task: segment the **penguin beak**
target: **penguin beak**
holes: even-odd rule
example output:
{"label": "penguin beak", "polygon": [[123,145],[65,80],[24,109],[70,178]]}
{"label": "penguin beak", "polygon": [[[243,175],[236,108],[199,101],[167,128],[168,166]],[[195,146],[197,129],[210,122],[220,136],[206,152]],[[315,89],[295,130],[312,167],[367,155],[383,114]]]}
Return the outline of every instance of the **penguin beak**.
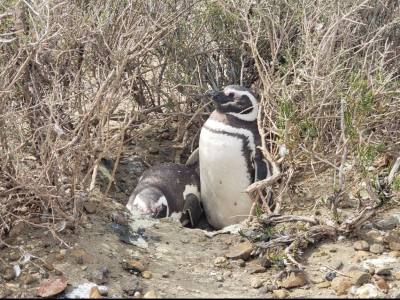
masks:
{"label": "penguin beak", "polygon": [[212,97],[212,100],[218,104],[224,104],[229,102],[232,101],[228,96],[226,96],[224,92],[218,91],[210,91],[206,93],[211,97]]}

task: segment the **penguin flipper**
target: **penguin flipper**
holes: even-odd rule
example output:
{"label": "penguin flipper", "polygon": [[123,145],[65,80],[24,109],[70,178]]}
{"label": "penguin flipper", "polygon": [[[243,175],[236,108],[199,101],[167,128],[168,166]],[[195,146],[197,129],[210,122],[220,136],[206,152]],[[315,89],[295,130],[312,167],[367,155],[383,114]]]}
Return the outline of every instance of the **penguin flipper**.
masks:
{"label": "penguin flipper", "polygon": [[182,225],[184,226],[190,222],[191,226],[192,227],[197,226],[196,225],[200,219],[201,215],[203,211],[199,200],[198,197],[193,194],[188,194],[185,199],[181,221]]}
{"label": "penguin flipper", "polygon": [[260,156],[256,156],[254,159],[254,167],[255,171],[254,182],[262,180],[270,176],[271,176],[270,167],[267,161]]}
{"label": "penguin flipper", "polygon": [[185,164],[186,166],[190,166],[194,165],[199,162],[199,148],[196,148],[191,154],[187,160]]}

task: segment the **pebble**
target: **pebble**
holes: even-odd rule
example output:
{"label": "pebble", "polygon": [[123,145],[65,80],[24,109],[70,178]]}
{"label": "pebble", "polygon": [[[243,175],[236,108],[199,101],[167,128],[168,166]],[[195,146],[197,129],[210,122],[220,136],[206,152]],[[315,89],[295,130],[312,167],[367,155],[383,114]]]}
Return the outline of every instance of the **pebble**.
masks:
{"label": "pebble", "polygon": [[394,276],[396,280],[400,280],[400,272],[396,272],[394,275]]}
{"label": "pebble", "polygon": [[154,147],[150,147],[149,149],[149,153],[151,154],[155,154],[159,153],[159,149],[158,149]]}
{"label": "pebble", "polygon": [[108,276],[109,270],[106,268],[108,267],[102,267],[101,269],[95,270],[91,273],[91,281],[95,282],[97,284],[104,284],[108,282]]}
{"label": "pebble", "polygon": [[354,270],[356,271],[351,271],[347,274],[351,277],[351,282],[353,285],[360,286],[370,281],[371,277],[371,276],[369,273],[361,271],[358,271]]}
{"label": "pebble", "polygon": [[380,244],[372,244],[369,251],[375,254],[380,254],[384,252],[384,247]]}
{"label": "pebble", "polygon": [[98,286],[93,286],[90,290],[89,294],[89,298],[92,299],[97,299],[102,298],[102,296],[99,291],[97,287]]}
{"label": "pebble", "polygon": [[381,277],[374,277],[376,286],[384,293],[387,294],[389,290],[389,286],[385,280]]}
{"label": "pebble", "polygon": [[143,263],[138,260],[132,259],[134,260],[124,261],[122,263],[122,268],[125,270],[137,272],[142,272],[146,270],[146,268]]}
{"label": "pebble", "polygon": [[379,268],[375,270],[375,274],[382,276],[390,276],[391,274],[391,272],[392,268],[390,267],[386,267],[388,268]]}
{"label": "pebble", "polygon": [[263,284],[264,281],[259,278],[253,278],[251,281],[251,288],[252,286],[255,290],[256,289],[260,288]]}
{"label": "pebble", "polygon": [[165,278],[169,278],[169,274],[166,272],[162,274],[162,277]]}
{"label": "pebble", "polygon": [[147,292],[143,295],[143,298],[158,298],[156,292],[153,290],[151,290]]}
{"label": "pebble", "polygon": [[82,249],[74,249],[71,251],[71,255],[75,260],[77,264],[88,264],[90,261],[90,256]]}
{"label": "pebble", "polygon": [[223,276],[218,275],[216,278],[216,281],[219,282],[223,282],[224,280]]}
{"label": "pebble", "polygon": [[338,296],[347,294],[347,293],[349,289],[352,285],[352,281],[347,277],[337,277],[332,280],[331,285],[332,289],[335,291]]}
{"label": "pebble", "polygon": [[276,298],[281,299],[287,298],[290,294],[287,290],[283,289],[278,289],[280,290],[275,290],[274,289],[273,294]]}
{"label": "pebble", "polygon": [[370,253],[366,251],[360,250],[359,252],[358,250],[353,258],[354,261],[357,262],[361,262],[363,260],[367,258],[371,255]]}
{"label": "pebble", "polygon": [[104,285],[100,285],[98,286],[97,287],[97,288],[99,292],[102,296],[107,296],[108,294],[108,287]]}
{"label": "pebble", "polygon": [[332,271],[330,271],[325,274],[325,278],[327,281],[331,281],[337,276],[336,272]]}
{"label": "pebble", "polygon": [[239,267],[245,267],[246,266],[246,262],[242,259],[238,259],[240,260],[237,260]]}
{"label": "pebble", "polygon": [[15,252],[12,252],[9,257],[10,261],[15,261],[19,260],[20,256],[21,255]]}
{"label": "pebble", "polygon": [[149,271],[143,271],[142,273],[142,277],[146,279],[151,279],[152,277],[152,273]]}
{"label": "pebble", "polygon": [[317,288],[327,288],[331,287],[331,282],[329,281],[324,281],[322,282],[321,282],[317,284],[316,285]]}
{"label": "pebble", "polygon": [[6,281],[10,281],[16,278],[16,274],[14,268],[10,267],[7,267],[4,271],[2,276]]}
{"label": "pebble", "polygon": [[389,254],[389,256],[396,258],[400,257],[400,251],[390,251]]}
{"label": "pebble", "polygon": [[367,236],[368,240],[374,243],[381,243],[383,242],[383,238],[381,233],[377,230],[373,229],[366,233],[366,238]]}
{"label": "pebble", "polygon": [[134,294],[135,299],[136,298],[140,298],[141,297],[141,293],[138,291],[137,290]]}
{"label": "pebble", "polygon": [[355,250],[360,250],[367,251],[371,248],[370,247],[367,241],[363,240],[359,240],[361,241],[356,241],[353,245],[353,246]]}
{"label": "pebble", "polygon": [[22,281],[24,285],[30,285],[37,282],[38,280],[38,278],[30,274],[26,274],[23,278]]}
{"label": "pebble", "polygon": [[228,263],[227,259],[224,257],[217,257],[214,261],[214,266],[218,267],[222,267],[227,265]]}
{"label": "pebble", "polygon": [[241,243],[230,248],[227,254],[226,255],[227,258],[234,259],[240,259],[247,260],[250,256],[251,253],[253,249],[252,243],[248,241],[244,241],[246,242]]}
{"label": "pebble", "polygon": [[368,283],[358,288],[354,287],[354,288],[352,291],[352,293],[360,298],[377,298],[377,297],[379,293],[376,287],[372,284],[370,284]]}
{"label": "pebble", "polygon": [[395,251],[400,251],[400,242],[390,242],[389,245],[390,250]]}
{"label": "pebble", "polygon": [[304,286],[307,282],[307,280],[305,274],[302,272],[291,272],[290,275],[281,282],[280,286],[284,288],[288,289],[296,287]]}
{"label": "pebble", "polygon": [[395,214],[386,219],[380,220],[379,221],[375,223],[378,229],[385,230],[391,230],[396,228],[399,223],[400,219],[400,215],[399,214]]}

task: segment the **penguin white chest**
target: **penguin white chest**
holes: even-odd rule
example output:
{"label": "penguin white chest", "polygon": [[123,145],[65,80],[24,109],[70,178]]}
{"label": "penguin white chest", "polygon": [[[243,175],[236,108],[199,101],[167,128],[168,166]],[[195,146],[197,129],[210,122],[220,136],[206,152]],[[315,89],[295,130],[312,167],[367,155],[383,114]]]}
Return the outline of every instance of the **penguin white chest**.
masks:
{"label": "penguin white chest", "polygon": [[[245,192],[246,188],[251,184],[251,178],[248,168],[248,163],[243,151],[244,138],[232,132],[226,132],[216,131],[206,125],[216,125],[211,122],[207,121],[201,131],[199,145],[200,176],[201,184],[201,195],[203,204],[207,218],[210,224],[217,229],[242,221],[248,216],[252,204],[249,197]],[[217,125],[221,127],[225,126],[232,131],[232,127],[220,123]]]}

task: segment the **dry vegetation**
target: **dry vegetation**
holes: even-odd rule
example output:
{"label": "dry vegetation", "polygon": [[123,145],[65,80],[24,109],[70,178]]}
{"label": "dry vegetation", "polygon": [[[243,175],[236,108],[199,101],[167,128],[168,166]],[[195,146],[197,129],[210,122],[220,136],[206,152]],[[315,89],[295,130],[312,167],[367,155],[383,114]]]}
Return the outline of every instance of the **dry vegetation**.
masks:
{"label": "dry vegetation", "polygon": [[[350,162],[359,178],[371,178],[389,171],[400,152],[400,9],[398,0],[334,1],[295,0],[279,1],[200,0],[152,1],[112,1],[4,0],[0,5],[0,235],[8,232],[13,223],[21,220],[54,230],[61,219],[79,220],[79,206],[93,187],[93,176],[101,159],[111,154],[118,162],[125,145],[140,134],[140,125],[148,119],[177,117],[183,128],[198,130],[211,108],[202,95],[205,91],[233,83],[251,86],[259,93],[263,109],[259,119],[263,132],[273,132],[278,137],[265,154],[278,159],[276,144],[285,144],[289,152],[282,166],[284,173],[283,190],[309,173],[316,174],[329,167],[332,171],[332,191],[334,208],[348,186],[344,170]],[[187,136],[182,129],[175,137],[180,149],[189,149],[198,136]],[[393,175],[384,188],[374,185],[371,193],[400,189],[400,178]]]}

